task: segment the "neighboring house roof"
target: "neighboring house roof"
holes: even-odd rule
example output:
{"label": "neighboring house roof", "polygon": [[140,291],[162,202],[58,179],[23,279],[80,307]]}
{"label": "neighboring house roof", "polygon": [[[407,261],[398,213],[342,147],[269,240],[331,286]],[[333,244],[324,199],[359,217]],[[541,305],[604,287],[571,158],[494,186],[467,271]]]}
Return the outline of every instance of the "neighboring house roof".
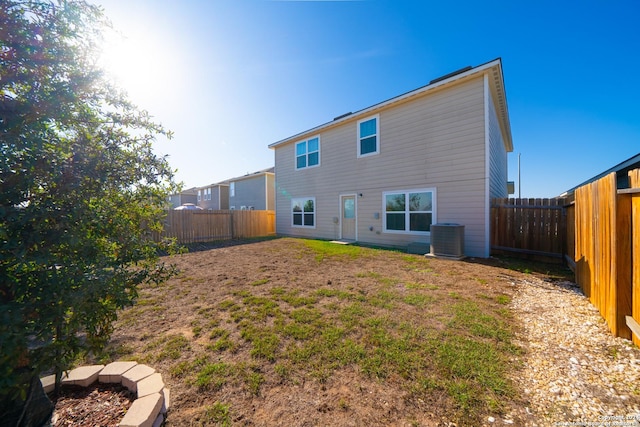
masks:
{"label": "neighboring house roof", "polygon": [[198,187],[193,187],[188,189],[180,191],[181,192],[171,194],[171,196],[186,195],[196,195],[197,193]]}
{"label": "neighboring house roof", "polygon": [[215,187],[220,186],[228,186],[229,182],[230,181],[221,181],[223,182],[209,184],[204,186],[196,187],[197,190],[203,190],[203,189]]}
{"label": "neighboring house roof", "polygon": [[640,152],[630,158],[618,164],[595,176],[570,189],[560,196],[566,196],[574,193],[576,189],[599,179],[615,171],[617,175],[617,189],[628,188],[629,185],[628,180],[628,172],[632,170],[640,168]]}
{"label": "neighboring house roof", "polygon": [[497,59],[475,67],[467,67],[432,80],[427,85],[353,113],[344,114],[329,122],[271,144],[268,148],[274,148],[300,139],[306,134],[319,132],[339,125],[347,121],[356,120],[363,117],[396,104],[402,103],[442,88],[456,84],[474,77],[479,74],[489,71],[491,76],[489,83],[492,89],[497,110],[498,118],[505,132],[504,138],[507,151],[513,151],[513,145],[506,96],[504,89],[504,83],[501,59]]}
{"label": "neighboring house roof", "polygon": [[263,169],[253,173],[248,173],[242,176],[228,179],[215,183],[210,184],[205,186],[193,187],[197,194],[197,190],[211,187],[220,186],[229,186],[230,183],[234,181],[239,181],[239,180],[251,178],[263,174],[269,174],[269,173],[273,174],[275,171],[275,167],[271,167],[269,168]]}
{"label": "neighboring house roof", "polygon": [[239,181],[242,180],[256,177],[257,176],[268,174],[274,174],[275,172],[275,167],[271,167],[252,173],[248,173],[242,176],[234,178],[229,179],[227,182]]}

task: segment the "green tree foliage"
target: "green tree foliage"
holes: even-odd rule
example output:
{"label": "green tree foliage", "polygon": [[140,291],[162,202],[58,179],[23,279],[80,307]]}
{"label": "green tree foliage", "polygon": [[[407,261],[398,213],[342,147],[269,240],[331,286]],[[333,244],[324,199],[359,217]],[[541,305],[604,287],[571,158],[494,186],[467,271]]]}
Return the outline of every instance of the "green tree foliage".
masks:
{"label": "green tree foliage", "polygon": [[106,80],[97,65],[101,36],[107,25],[100,9],[79,0],[1,0],[0,5],[0,403],[9,399],[24,399],[31,376],[50,369],[61,372],[82,352],[99,348],[109,339],[117,310],[133,303],[139,283],[166,280],[171,269],[162,264],[157,254],[166,244],[154,243],[151,234],[161,228],[168,193],[174,190],[173,175],[166,158],[155,154],[151,146],[158,135],[172,136],[163,127],[153,122],[147,113],[136,108]]}

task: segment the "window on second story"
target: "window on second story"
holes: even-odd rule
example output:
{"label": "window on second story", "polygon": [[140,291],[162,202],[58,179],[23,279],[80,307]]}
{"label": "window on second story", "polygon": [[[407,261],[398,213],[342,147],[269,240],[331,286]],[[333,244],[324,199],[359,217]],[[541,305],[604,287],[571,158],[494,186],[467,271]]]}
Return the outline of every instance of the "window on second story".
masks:
{"label": "window on second story", "polygon": [[211,200],[211,188],[208,188],[204,190],[204,200]]}
{"label": "window on second story", "polygon": [[231,182],[229,186],[229,196],[231,197],[235,197],[235,182]]}
{"label": "window on second story", "polygon": [[296,170],[317,166],[320,164],[320,137],[316,136],[305,141],[298,142],[295,147],[296,163]]}
{"label": "window on second story", "polygon": [[358,121],[357,125],[358,137],[358,150],[357,155],[360,157],[378,154],[380,149],[379,132],[379,115],[374,116]]}
{"label": "window on second story", "polygon": [[197,201],[200,202],[201,200],[202,195],[202,191],[200,190],[198,190],[197,197]]}

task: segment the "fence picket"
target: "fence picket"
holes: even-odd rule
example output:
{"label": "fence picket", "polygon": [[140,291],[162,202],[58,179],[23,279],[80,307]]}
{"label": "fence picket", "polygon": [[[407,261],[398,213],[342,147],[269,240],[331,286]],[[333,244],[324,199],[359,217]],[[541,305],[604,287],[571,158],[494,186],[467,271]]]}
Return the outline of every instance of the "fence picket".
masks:
{"label": "fence picket", "polygon": [[549,261],[554,259],[561,260],[563,256],[563,246],[562,242],[565,237],[562,232],[565,228],[563,211],[566,200],[562,198],[557,200],[551,199],[509,199],[498,198],[491,200],[492,224],[494,228],[491,232],[491,245],[493,253],[508,252],[513,252],[525,255],[529,258],[534,258]]}
{"label": "fence picket", "polygon": [[203,242],[241,238],[261,237],[275,234],[275,211],[247,211],[235,210],[195,211],[184,210],[180,211],[170,210],[167,215],[163,232],[155,234],[155,238],[160,239],[165,237],[174,238],[181,244]]}

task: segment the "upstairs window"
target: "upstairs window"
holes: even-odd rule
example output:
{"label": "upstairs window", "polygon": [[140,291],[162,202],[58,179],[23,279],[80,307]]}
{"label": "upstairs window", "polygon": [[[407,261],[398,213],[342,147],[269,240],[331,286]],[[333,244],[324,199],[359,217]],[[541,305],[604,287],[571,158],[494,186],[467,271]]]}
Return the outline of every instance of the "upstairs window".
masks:
{"label": "upstairs window", "polygon": [[320,164],[320,137],[316,136],[305,141],[298,142],[296,145],[296,170],[317,166]]}
{"label": "upstairs window", "polygon": [[292,223],[293,227],[302,227],[315,228],[315,198],[297,198],[292,200]]}
{"label": "upstairs window", "polygon": [[200,202],[202,197],[202,190],[198,190],[197,197],[197,201]]}
{"label": "upstairs window", "polygon": [[204,200],[211,200],[211,188],[208,188],[204,190]]}
{"label": "upstairs window", "polygon": [[231,182],[229,188],[229,196],[231,197],[235,197],[235,182]]}
{"label": "upstairs window", "polygon": [[373,117],[358,121],[357,125],[358,135],[358,157],[374,155],[379,153],[379,116],[377,115]]}

